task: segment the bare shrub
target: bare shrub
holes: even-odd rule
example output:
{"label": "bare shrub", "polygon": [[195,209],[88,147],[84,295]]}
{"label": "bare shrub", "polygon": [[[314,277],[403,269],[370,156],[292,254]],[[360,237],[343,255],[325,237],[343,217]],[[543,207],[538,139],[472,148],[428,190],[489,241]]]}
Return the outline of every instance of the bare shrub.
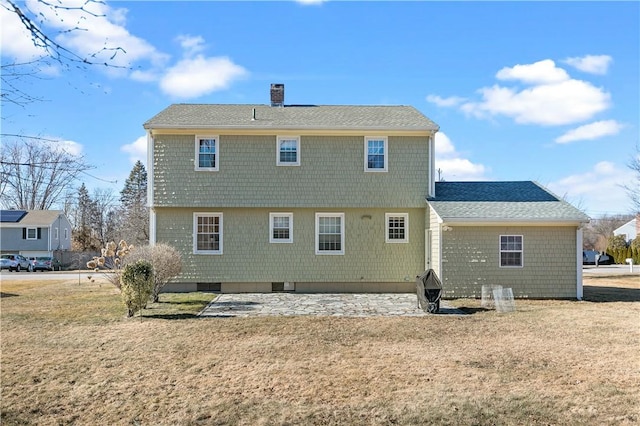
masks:
{"label": "bare shrub", "polygon": [[125,265],[131,264],[141,260],[149,261],[153,265],[154,273],[153,280],[154,282],[152,296],[153,303],[158,302],[159,294],[164,286],[173,278],[177,276],[182,270],[182,261],[180,253],[173,247],[165,243],[159,243],[153,246],[148,245],[144,246],[140,246],[131,251],[125,259]]}
{"label": "bare shrub", "polygon": [[96,272],[102,271],[105,278],[115,286],[120,289],[121,287],[121,274],[123,265],[123,261],[131,252],[135,247],[132,245],[128,245],[123,239],[117,244],[112,241],[107,243],[106,247],[101,249],[101,256],[94,256],[92,260],[87,263],[87,268],[94,270]]}

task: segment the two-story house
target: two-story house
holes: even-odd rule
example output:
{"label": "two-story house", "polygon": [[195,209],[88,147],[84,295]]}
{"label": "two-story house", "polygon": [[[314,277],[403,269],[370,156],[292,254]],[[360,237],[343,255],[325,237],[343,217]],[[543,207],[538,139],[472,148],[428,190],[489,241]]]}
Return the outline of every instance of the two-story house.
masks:
{"label": "two-story house", "polygon": [[[444,263],[440,227],[445,225],[426,201],[437,199],[434,171],[434,136],[439,126],[411,106],[358,106],[284,105],[283,85],[271,85],[271,105],[174,104],[144,123],[148,136],[150,242],[166,242],[180,251],[184,262],[183,272],[168,289],[172,291],[210,290],[228,292],[300,291],[304,292],[414,292],[416,275],[431,267],[441,274]],[[569,285],[576,296],[577,273],[573,262],[574,274]],[[575,238],[580,219],[568,224]]]}
{"label": "two-story house", "polygon": [[64,212],[55,210],[1,210],[0,215],[0,252],[5,253],[19,253],[26,257],[53,256],[54,251],[69,250],[71,246],[71,225]]}

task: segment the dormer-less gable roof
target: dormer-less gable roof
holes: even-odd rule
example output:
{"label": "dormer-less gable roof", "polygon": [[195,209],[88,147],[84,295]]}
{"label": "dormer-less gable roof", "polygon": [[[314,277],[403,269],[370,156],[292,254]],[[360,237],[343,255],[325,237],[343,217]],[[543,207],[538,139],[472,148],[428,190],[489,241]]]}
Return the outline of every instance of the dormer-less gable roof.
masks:
{"label": "dormer-less gable roof", "polygon": [[509,222],[582,223],[590,221],[588,216],[567,202],[559,198],[537,183],[530,181],[508,181],[504,182],[436,182],[435,187],[435,196],[426,200],[444,222]]}
{"label": "dormer-less gable roof", "polygon": [[[4,227],[47,227],[52,225],[64,212],[57,210],[30,210],[28,211],[21,211],[25,214],[20,215],[19,219],[10,221],[2,221],[1,225]],[[2,212],[1,216],[4,217],[6,212],[16,212],[14,211],[8,210]],[[14,215],[6,213],[7,217],[13,217]]]}
{"label": "dormer-less gable roof", "polygon": [[299,130],[347,130],[378,131],[389,130],[436,132],[439,127],[412,106],[365,106],[295,105],[286,105],[282,107],[275,107],[259,104],[173,104],[143,124],[145,129],[266,129]]}

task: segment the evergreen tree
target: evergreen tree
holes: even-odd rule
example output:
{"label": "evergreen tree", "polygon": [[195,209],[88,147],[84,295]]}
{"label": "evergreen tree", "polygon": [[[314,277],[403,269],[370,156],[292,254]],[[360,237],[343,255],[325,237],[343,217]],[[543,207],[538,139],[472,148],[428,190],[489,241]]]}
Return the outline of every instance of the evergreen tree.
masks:
{"label": "evergreen tree", "polygon": [[74,217],[74,227],[72,235],[74,249],[82,251],[91,250],[96,250],[98,246],[97,243],[93,237],[92,226],[93,216],[95,213],[95,206],[84,183],[83,183],[78,190],[77,201],[77,206]]}
{"label": "evergreen tree", "polygon": [[149,239],[149,213],[146,205],[147,189],[147,173],[145,168],[141,161],[137,161],[125,183],[120,199],[122,206],[122,226],[121,231],[128,236],[127,240],[137,245],[146,244]]}

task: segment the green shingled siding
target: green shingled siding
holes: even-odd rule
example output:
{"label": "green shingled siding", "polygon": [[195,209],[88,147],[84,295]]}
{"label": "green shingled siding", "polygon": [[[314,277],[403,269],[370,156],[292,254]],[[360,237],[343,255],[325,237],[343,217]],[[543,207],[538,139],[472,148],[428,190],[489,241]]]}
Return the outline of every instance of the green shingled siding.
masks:
{"label": "green shingled siding", "polygon": [[[289,209],[239,208],[209,209],[161,208],[156,209],[157,241],[169,243],[181,252],[183,259],[183,271],[176,281],[182,283],[205,282],[229,282],[240,283],[263,282],[361,282],[365,283],[388,282],[413,282],[415,278],[424,268],[424,239],[425,209],[338,209]],[[223,255],[193,255],[193,212],[223,212]],[[345,255],[315,255],[315,212],[345,212]],[[293,243],[269,244],[269,213],[275,211],[293,212]],[[385,243],[385,215],[389,212],[409,213],[409,243]]]}
{"label": "green shingled siding", "polygon": [[[481,297],[481,285],[499,285],[512,288],[515,297],[524,298],[575,298],[577,277],[576,252],[576,227],[468,227],[451,225],[452,229],[442,232],[442,279],[445,297]],[[499,235],[523,235],[524,268],[499,268]]]}
{"label": "green shingled siding", "polygon": [[156,136],[154,142],[153,174],[154,206],[219,208],[226,207],[321,207],[330,208],[334,206],[355,207],[424,207],[424,199],[428,186],[428,137],[388,137],[388,173],[364,173],[364,137],[301,136],[301,166],[276,166],[276,136],[232,136],[220,134],[219,155],[219,172],[194,171],[195,149],[195,136],[164,135]]}

